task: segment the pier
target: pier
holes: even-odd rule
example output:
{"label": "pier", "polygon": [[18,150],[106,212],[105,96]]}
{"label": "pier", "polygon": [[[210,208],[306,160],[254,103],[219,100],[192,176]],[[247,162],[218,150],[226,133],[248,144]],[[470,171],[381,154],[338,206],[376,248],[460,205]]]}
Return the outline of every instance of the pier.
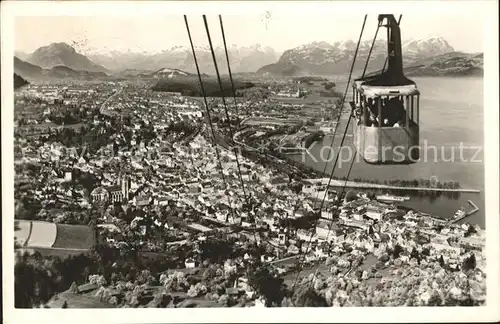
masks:
{"label": "pier", "polygon": [[[409,187],[378,184],[359,182],[348,181],[340,180],[336,180],[332,179],[330,185],[330,186],[335,187],[341,187],[367,189],[375,189],[396,190],[419,191],[453,192],[472,193],[479,193],[482,191],[475,189],[465,189],[461,188],[453,189],[444,188],[424,187]],[[313,183],[321,183],[326,185],[329,179],[325,178],[323,179],[306,179],[306,181]]]}
{"label": "pier", "polygon": [[448,224],[454,224],[462,220],[479,211],[479,207],[473,202],[474,201],[468,200],[469,205],[470,205],[474,208],[466,213],[464,216],[448,221]]}

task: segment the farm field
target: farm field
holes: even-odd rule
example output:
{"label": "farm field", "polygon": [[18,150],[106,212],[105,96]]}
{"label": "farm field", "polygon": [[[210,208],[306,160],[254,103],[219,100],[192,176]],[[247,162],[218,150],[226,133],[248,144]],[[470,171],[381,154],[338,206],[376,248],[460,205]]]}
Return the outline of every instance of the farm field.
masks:
{"label": "farm field", "polygon": [[56,224],[57,232],[55,241],[52,246],[54,248],[82,249],[89,249],[93,245],[95,241],[94,234],[89,226],[82,225],[78,225]]}
{"label": "farm field", "polygon": [[74,225],[60,224],[38,221],[34,221],[16,220],[16,228],[15,233],[16,237],[16,241],[19,245],[20,250],[30,253],[38,252],[45,256],[57,256],[63,258],[71,255],[80,254],[86,252],[95,244],[96,238],[91,228],[83,225]]}
{"label": "farm field", "polygon": [[114,306],[108,303],[102,302],[99,298],[94,296],[95,292],[87,294],[75,294],[69,291],[65,291],[54,296],[46,305],[50,308],[61,308],[66,300],[67,308],[114,308]]}
{"label": "farm field", "polygon": [[30,236],[31,228],[31,223],[26,221],[16,221],[15,226],[15,242],[22,246],[27,242]]}
{"label": "farm field", "polygon": [[52,246],[56,240],[57,232],[56,224],[47,222],[32,221],[32,227],[31,234],[27,243],[28,247],[38,247],[47,248]]}

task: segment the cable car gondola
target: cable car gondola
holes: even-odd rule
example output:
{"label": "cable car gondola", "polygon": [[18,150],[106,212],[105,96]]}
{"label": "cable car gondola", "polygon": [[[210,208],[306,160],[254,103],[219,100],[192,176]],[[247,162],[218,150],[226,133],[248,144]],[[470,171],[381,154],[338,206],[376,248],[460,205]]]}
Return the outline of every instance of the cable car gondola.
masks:
{"label": "cable car gondola", "polygon": [[353,82],[353,100],[350,104],[357,119],[353,129],[354,144],[358,152],[368,164],[408,164],[417,162],[419,158],[419,97],[420,93],[415,83],[404,76],[403,68],[401,38],[399,26],[393,15],[382,14],[378,16],[379,27],[387,27],[388,51],[388,65],[387,70],[377,74],[358,79]]}

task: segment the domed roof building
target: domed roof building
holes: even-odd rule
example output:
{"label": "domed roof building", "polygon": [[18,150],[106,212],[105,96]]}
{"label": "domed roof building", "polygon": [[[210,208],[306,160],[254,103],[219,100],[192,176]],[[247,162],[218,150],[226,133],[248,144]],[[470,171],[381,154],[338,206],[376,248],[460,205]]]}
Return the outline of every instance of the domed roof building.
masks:
{"label": "domed roof building", "polygon": [[105,202],[109,200],[109,195],[110,197],[109,191],[102,186],[99,186],[92,190],[91,194],[90,194],[92,202]]}

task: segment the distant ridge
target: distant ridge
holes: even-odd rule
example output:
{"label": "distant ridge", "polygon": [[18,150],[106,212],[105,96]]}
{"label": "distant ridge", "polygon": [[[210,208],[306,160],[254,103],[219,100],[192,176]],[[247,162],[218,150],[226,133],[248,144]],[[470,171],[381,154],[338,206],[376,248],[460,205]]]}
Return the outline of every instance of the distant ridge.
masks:
{"label": "distant ridge", "polygon": [[109,76],[104,72],[77,71],[69,67],[63,65],[59,65],[55,66],[50,69],[43,69],[40,67],[30,63],[24,61],[14,56],[14,72],[25,79],[29,80],[52,79],[62,79],[66,78],[83,79],[87,80],[99,78],[105,78]]}
{"label": "distant ridge", "polygon": [[29,82],[24,79],[20,76],[14,73],[13,78],[14,76],[14,89],[18,89],[23,86],[29,84]]}
{"label": "distant ridge", "polygon": [[44,69],[50,69],[56,66],[66,66],[77,71],[100,72],[109,72],[106,68],[93,62],[88,58],[86,56],[79,53],[71,46],[62,42],[60,43],[53,43],[47,46],[40,47],[31,54],[26,57],[26,62],[39,66]]}
{"label": "distant ridge", "polygon": [[483,76],[483,54],[470,54],[458,52],[453,52],[440,55],[416,62],[413,64],[405,68],[404,71],[407,76]]}
{"label": "distant ridge", "polygon": [[173,68],[163,68],[151,74],[157,77],[165,77],[170,78],[178,76],[191,76],[194,74],[186,72],[179,69]]}
{"label": "distant ridge", "polygon": [[42,74],[42,68],[38,66],[29,63],[16,57],[14,57],[14,72],[25,78],[35,77]]}

